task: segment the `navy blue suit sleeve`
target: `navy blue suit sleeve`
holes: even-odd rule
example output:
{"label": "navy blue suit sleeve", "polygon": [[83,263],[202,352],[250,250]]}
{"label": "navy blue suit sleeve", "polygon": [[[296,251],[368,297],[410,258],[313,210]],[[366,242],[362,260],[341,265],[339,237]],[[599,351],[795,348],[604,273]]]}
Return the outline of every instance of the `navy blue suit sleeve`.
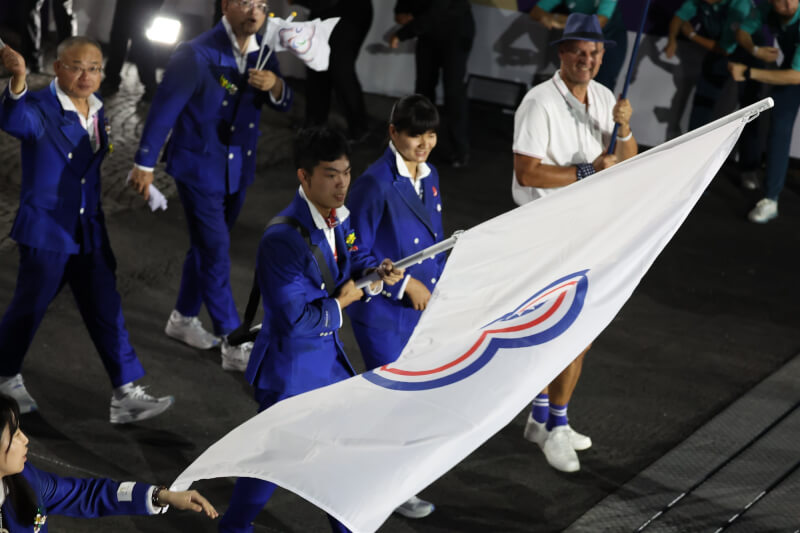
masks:
{"label": "navy blue suit sleeve", "polygon": [[120,491],[121,483],[107,479],[101,479],[62,477],[36,469],[34,485],[38,485],[38,494],[48,514],[53,514],[87,518],[127,514],[148,514],[147,499],[151,485],[127,482]]}
{"label": "navy blue suit sleeve", "polygon": [[273,53],[268,60],[264,70],[272,71],[276,76],[282,80],[283,84],[283,92],[281,100],[277,102],[273,102],[271,98],[267,96],[266,101],[269,106],[278,111],[284,112],[289,110],[291,108],[293,101],[293,92],[290,86],[281,74],[280,68],[278,60]]}
{"label": "navy blue suit sleeve", "polygon": [[29,140],[39,138],[44,132],[44,119],[41,113],[27,104],[27,101],[29,93],[27,92],[20,98],[15,100],[10,95],[8,86],[2,94],[2,102],[0,106],[0,127],[9,134],[22,140]]}
{"label": "navy blue suit sleeve", "polygon": [[182,44],[172,56],[153,100],[142,134],[141,140],[135,158],[135,163],[148,167],[154,167],[158,160],[158,156],[168,134],[175,124],[179,116],[198,87],[200,74],[203,70],[196,53],[189,44]]}
{"label": "navy blue suit sleeve", "polygon": [[317,336],[322,333],[338,330],[341,326],[339,315],[338,304],[335,299],[325,296],[314,297],[313,290],[320,295],[326,294],[323,290],[314,288],[308,280],[307,268],[318,268],[314,265],[306,262],[311,256],[306,244],[293,229],[288,229],[283,232],[274,230],[264,237],[259,247],[257,270],[259,285],[262,291],[264,308],[268,310],[273,322],[282,328],[280,334],[295,336]]}

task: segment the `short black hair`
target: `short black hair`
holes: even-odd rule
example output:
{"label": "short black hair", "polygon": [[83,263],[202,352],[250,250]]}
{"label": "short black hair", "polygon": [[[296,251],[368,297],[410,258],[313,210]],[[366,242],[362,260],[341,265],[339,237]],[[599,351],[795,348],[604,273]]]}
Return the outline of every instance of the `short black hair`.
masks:
{"label": "short black hair", "polygon": [[294,162],[297,169],[301,168],[310,173],[322,161],[335,161],[344,156],[350,159],[351,155],[351,149],[344,135],[338,131],[326,126],[318,126],[301,130],[297,135],[294,142]]}
{"label": "short black hair", "polygon": [[100,51],[102,56],[103,53],[101,45],[95,40],[89,37],[83,36],[74,36],[64,39],[57,47],[57,60],[68,49],[80,45],[88,45],[96,47]]}
{"label": "short black hair", "polygon": [[397,131],[412,136],[416,136],[432,130],[436,131],[439,126],[439,115],[436,106],[428,99],[424,95],[414,94],[400,99],[394,104],[389,121],[395,127]]}
{"label": "short black hair", "polygon": [[[0,488],[4,487],[8,492],[8,498],[20,523],[26,526],[32,526],[38,510],[38,500],[32,488],[21,472],[5,476],[0,484]],[[9,443],[5,450],[0,449],[0,454],[7,454],[11,446],[12,441],[19,427],[20,412],[18,404],[15,399],[4,394],[0,394],[0,434],[7,428],[9,432]]]}

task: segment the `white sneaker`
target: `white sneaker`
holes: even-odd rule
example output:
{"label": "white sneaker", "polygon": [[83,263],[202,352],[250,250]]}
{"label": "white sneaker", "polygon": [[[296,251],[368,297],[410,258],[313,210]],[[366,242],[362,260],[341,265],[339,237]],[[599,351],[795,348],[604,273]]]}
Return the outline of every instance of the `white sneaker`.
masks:
{"label": "white sneaker", "polygon": [[741,186],[745,189],[750,190],[754,190],[758,188],[759,184],[757,171],[752,170],[742,172],[741,177]]}
{"label": "white sneaker", "polygon": [[592,441],[590,437],[582,434],[574,430],[571,426],[566,425],[570,432],[570,441],[574,450],[577,451],[583,451],[590,448],[592,445]]}
{"label": "white sneaker", "polygon": [[548,463],[554,468],[563,472],[576,472],[580,470],[580,463],[577,454],[572,445],[570,437],[571,432],[567,426],[557,426],[550,430],[549,435],[542,448],[542,450]]}
{"label": "white sneaker", "polygon": [[162,413],[172,406],[174,402],[174,396],[167,396],[156,398],[146,393],[144,386],[136,385],[120,400],[116,399],[112,394],[110,409],[110,422],[114,424],[121,424],[145,420],[156,416]]}
{"label": "white sneaker", "polygon": [[227,338],[223,338],[221,346],[222,362],[222,366],[223,370],[229,370],[242,372],[246,371],[254,344],[253,342],[247,342],[237,345],[231,345],[227,342]]}
{"label": "white sneaker", "polygon": [[26,414],[38,410],[38,405],[28,392],[24,384],[22,376],[20,373],[8,378],[0,378],[0,393],[7,395],[16,400],[19,406],[20,414]]}
{"label": "white sneaker", "polygon": [[767,198],[762,198],[748,214],[748,218],[751,222],[758,223],[765,223],[777,217],[778,215],[778,210],[777,201]]}
{"label": "white sneaker", "polygon": [[541,448],[542,448],[549,434],[545,423],[540,423],[533,419],[533,418],[529,413],[523,434],[523,437],[527,440],[536,444]]}
{"label": "white sneaker", "polygon": [[432,503],[421,499],[416,496],[415,495],[395,509],[395,512],[407,518],[416,519],[425,517],[429,515],[434,511],[435,507]]}
{"label": "white sneaker", "polygon": [[209,349],[220,344],[221,339],[204,329],[198,317],[190,317],[184,316],[176,310],[173,310],[165,327],[165,333],[172,338],[179,340],[192,347],[200,349]]}
{"label": "white sneaker", "polygon": [[[540,423],[534,420],[530,414],[529,414],[523,434],[524,438],[538,445],[542,448],[549,434],[545,423]],[[592,446],[591,438],[576,431],[568,425],[569,435],[572,446],[575,451],[584,451]]]}

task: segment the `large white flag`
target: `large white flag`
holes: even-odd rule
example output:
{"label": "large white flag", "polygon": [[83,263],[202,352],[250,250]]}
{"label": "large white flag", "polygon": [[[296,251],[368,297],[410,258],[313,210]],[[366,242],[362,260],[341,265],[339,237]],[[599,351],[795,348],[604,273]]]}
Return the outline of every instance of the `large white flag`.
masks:
{"label": "large white flag", "polygon": [[706,134],[675,140],[553,194],[479,225],[460,237],[427,310],[397,363],[279,403],[240,426],[211,447],[175,480],[175,488],[186,488],[193,480],[230,476],[249,476],[273,481],[321,507],[357,533],[375,531],[396,507],[442,475],[511,421],[519,411],[609,324],[688,214],[735,144],[746,119],[739,117],[705,128]]}
{"label": "large white flag", "polygon": [[301,22],[286,20],[276,17],[270,17],[267,21],[265,41],[274,51],[283,51],[287,50],[304,62],[310,68],[317,71],[324,71],[328,69],[330,52],[329,40],[334,27],[341,18],[335,17],[323,20],[319,19]]}

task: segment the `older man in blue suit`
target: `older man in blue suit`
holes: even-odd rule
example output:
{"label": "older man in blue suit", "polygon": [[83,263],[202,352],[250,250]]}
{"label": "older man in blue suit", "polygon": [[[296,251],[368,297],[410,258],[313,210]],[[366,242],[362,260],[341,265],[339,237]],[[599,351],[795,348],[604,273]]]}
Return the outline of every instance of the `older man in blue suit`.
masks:
{"label": "older man in blue suit", "polygon": [[[181,285],[176,304],[166,327],[167,334],[197,348],[208,349],[222,342],[222,364],[224,369],[245,370],[252,343],[236,346],[228,345],[225,337],[240,324],[230,285],[229,233],[243,205],[246,190],[254,178],[260,111],[264,103],[280,111],[288,110],[292,101],[292,90],[282,81],[277,60],[271,55],[264,70],[256,70],[260,42],[256,32],[264,24],[267,2],[248,0],[222,0],[223,18],[216,27],[178,48],[170,62],[155,97],[145,125],[132,172],[132,184],[146,197],[160,150],[171,129],[172,134],[165,152],[168,173],[175,178],[188,223],[190,246],[184,264]],[[197,317],[204,303],[213,323],[213,334],[205,330]]]}
{"label": "older man in blue suit", "polygon": [[124,423],[156,416],[172,405],[173,397],[154,398],[132,383],[144,375],[144,371],[129,341],[122,314],[120,297],[116,289],[115,262],[106,230],[100,196],[100,164],[109,150],[102,103],[93,93],[99,88],[102,70],[102,54],[98,43],[83,37],[72,37],[59,44],[54,69],[57,78],[45,89],[31,93],[27,92],[25,63],[22,56],[7,46],[0,51],[1,62],[12,75],[9,85],[0,98],[0,127],[22,141],[22,174],[20,206],[10,235],[19,244],[20,266],[15,294],[0,324],[0,392],[16,398],[23,413],[37,409],[37,404],[26,390],[20,371],[23,359],[49,304],[65,284],[69,283],[82,316],[114,387],[110,413],[111,423]]}
{"label": "older man in blue suit", "polygon": [[[245,378],[254,385],[256,399],[263,410],[284,399],[349,378],[355,374],[344,350],[338,333],[343,323],[342,310],[362,298],[363,294],[351,278],[365,273],[366,267],[378,267],[378,261],[368,264],[351,261],[347,237],[350,233],[347,209],[343,206],[350,180],[349,146],[344,136],[326,128],[313,128],[299,133],[295,146],[295,164],[300,187],[291,204],[269,223],[260,243],[257,262],[257,281],[263,297],[264,320],[251,355]],[[236,484],[229,508],[221,520],[220,532],[251,532],[253,521],[272,495],[276,485],[259,479],[240,478]],[[404,273],[393,269],[390,261],[384,260],[377,271],[387,284],[396,284]],[[346,527],[329,517],[333,531],[347,531]],[[376,283],[369,291],[372,295],[380,293],[382,283]]]}

